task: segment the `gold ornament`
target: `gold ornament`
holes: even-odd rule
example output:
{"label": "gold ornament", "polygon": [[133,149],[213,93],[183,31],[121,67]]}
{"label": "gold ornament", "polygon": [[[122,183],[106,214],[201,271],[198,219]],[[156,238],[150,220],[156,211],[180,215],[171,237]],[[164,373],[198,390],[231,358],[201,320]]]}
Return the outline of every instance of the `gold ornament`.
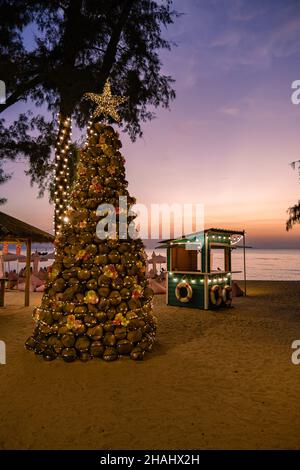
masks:
{"label": "gold ornament", "polygon": [[120,117],[117,111],[117,107],[128,99],[127,97],[119,97],[111,95],[111,89],[110,84],[108,79],[104,85],[104,89],[102,94],[89,93],[85,93],[85,96],[92,100],[98,105],[93,114],[93,117],[96,118],[102,114],[106,117],[111,116],[116,122],[120,122]]}

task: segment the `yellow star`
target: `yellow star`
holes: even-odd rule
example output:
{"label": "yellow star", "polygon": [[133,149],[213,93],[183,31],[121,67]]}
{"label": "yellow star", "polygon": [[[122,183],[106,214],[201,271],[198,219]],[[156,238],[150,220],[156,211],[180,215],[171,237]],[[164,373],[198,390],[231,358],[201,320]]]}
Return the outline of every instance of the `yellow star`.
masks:
{"label": "yellow star", "polygon": [[102,114],[106,116],[106,117],[111,116],[116,122],[120,122],[120,117],[117,111],[117,107],[128,99],[127,97],[119,97],[111,95],[111,89],[110,84],[108,79],[104,86],[103,94],[87,93],[84,94],[98,105],[93,114],[93,117],[96,118]]}

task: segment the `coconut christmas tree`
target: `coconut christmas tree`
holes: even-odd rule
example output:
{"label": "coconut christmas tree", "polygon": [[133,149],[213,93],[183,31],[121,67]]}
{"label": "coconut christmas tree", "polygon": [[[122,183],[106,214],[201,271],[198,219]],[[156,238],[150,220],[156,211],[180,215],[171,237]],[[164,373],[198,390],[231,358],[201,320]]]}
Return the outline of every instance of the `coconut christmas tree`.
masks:
{"label": "coconut christmas tree", "polygon": [[[129,238],[128,228],[133,226],[134,215],[126,216],[135,201],[129,194],[125,177],[125,160],[120,152],[121,144],[118,134],[107,122],[96,122],[99,117],[118,119],[116,106],[125,99],[113,97],[110,92],[110,87],[108,82],[102,95],[88,94],[98,105],[94,114],[94,119],[89,126],[86,146],[83,148],[78,166],[77,177],[71,192],[68,208],[55,241],[56,257],[47,281],[40,307],[36,308],[33,315],[35,326],[33,334],[26,342],[26,347],[49,361],[61,356],[67,363],[79,359],[84,361],[94,358],[102,358],[108,362],[127,354],[134,360],[142,359],[145,352],[151,350],[154,342],[156,327],[155,318],[152,314],[152,302],[153,292],[147,285],[145,274],[146,259],[143,242],[140,238]],[[114,207],[108,223],[106,207]]]}

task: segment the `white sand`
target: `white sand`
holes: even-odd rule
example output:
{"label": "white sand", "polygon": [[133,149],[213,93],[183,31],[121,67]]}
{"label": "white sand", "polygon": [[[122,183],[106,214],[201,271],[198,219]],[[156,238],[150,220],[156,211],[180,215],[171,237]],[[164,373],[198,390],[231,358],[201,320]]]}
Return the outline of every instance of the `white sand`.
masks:
{"label": "white sand", "polygon": [[[62,361],[46,362],[24,349],[23,343],[32,330],[31,309],[20,307],[24,297],[20,294],[7,293],[6,300],[12,306],[0,310],[0,339],[7,342],[7,365],[0,365],[0,449],[180,449],[220,449],[239,448],[300,449],[300,367],[291,363],[291,342],[300,338],[300,282],[250,282],[249,297],[234,299],[235,309],[219,312],[210,312],[164,306],[164,296],[155,297],[155,310],[159,320],[158,341],[154,351],[141,363],[124,359],[111,363],[97,360],[67,364]],[[37,305],[42,294],[32,294],[32,302]]]}

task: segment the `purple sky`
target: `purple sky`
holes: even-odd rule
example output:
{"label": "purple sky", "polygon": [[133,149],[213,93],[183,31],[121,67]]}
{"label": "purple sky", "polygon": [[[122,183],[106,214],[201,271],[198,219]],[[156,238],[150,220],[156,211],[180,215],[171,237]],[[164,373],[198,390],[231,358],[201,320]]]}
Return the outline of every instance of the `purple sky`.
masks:
{"label": "purple sky", "polygon": [[[204,203],[206,226],[230,227],[247,230],[249,243],[257,247],[300,247],[300,225],[287,234],[285,230],[286,209],[298,201],[300,190],[297,174],[288,164],[300,158],[300,107],[291,103],[291,83],[300,77],[300,0],[176,0],[175,5],[178,11],[185,12],[165,34],[179,46],[162,56],[165,71],[176,79],[177,98],[170,111],[158,110],[156,120],[144,125],[144,137],[132,144],[126,135],[121,135],[124,155],[127,161],[127,174],[130,192],[142,203]],[[46,199],[36,199],[37,188],[31,188],[22,163],[7,163],[7,170],[15,171],[12,180],[1,187],[1,195],[8,197],[8,202],[1,210],[47,230],[52,228],[52,208]],[[20,104],[9,109],[4,116],[9,121],[30,105]]]}

